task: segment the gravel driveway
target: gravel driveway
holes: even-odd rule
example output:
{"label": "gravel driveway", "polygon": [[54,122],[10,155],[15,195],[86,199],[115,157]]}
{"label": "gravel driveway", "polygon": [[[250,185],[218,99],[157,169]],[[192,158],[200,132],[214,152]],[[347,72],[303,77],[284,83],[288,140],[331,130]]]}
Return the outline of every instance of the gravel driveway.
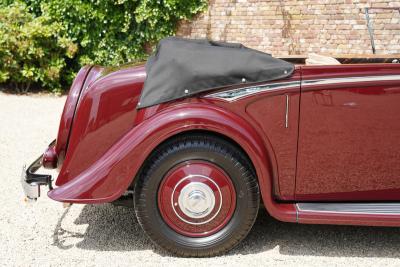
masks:
{"label": "gravel driveway", "polygon": [[300,264],[304,266],[340,265],[355,266],[375,265],[380,266],[400,266],[400,228],[300,225],[279,222],[271,218],[262,210],[253,229],[247,238],[236,248],[225,256],[205,259],[189,259],[172,257],[154,246],[142,231],[136,220],[132,209],[109,205],[74,205],[69,208],[63,209],[62,204],[49,200],[46,195],[32,205],[24,202],[19,180],[23,163],[29,163],[36,158],[56,135],[60,116],[66,97],[36,96],[17,96],[0,93],[0,178],[2,182],[0,217],[0,265],[59,265],[68,266],[73,265],[144,266],[157,264],[162,265],[186,266],[227,265],[231,266],[246,265],[296,266]]}

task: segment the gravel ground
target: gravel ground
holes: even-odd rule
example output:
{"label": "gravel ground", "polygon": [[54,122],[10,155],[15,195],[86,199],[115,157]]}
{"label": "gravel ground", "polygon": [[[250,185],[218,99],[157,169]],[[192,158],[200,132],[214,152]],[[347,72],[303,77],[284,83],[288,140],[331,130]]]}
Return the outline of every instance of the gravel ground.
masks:
{"label": "gravel ground", "polygon": [[19,180],[23,163],[29,163],[36,158],[56,135],[60,115],[66,97],[36,96],[17,96],[0,93],[0,178],[3,182],[0,198],[2,205],[0,209],[0,264],[9,266],[44,265],[78,265],[99,266],[115,265],[120,266],[175,265],[189,266],[224,265],[236,266],[247,265],[297,266],[300,264],[308,266],[334,266],[338,265],[359,266],[400,266],[400,228],[300,225],[279,222],[271,218],[262,210],[249,236],[236,248],[228,254],[220,257],[201,259],[176,258],[155,247],[142,231],[136,220],[132,209],[121,207],[115,207],[109,204],[99,205],[74,205],[69,208],[63,208],[62,204],[52,201],[45,196],[32,205],[24,202]]}

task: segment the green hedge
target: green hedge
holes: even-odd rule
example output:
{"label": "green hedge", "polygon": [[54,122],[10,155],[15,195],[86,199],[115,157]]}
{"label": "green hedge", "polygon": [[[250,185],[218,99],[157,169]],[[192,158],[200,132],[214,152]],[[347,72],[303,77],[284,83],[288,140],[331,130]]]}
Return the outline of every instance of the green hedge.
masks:
{"label": "green hedge", "polygon": [[53,91],[60,90],[61,84],[62,76],[66,74],[66,58],[74,59],[77,49],[77,45],[63,35],[63,27],[61,23],[52,22],[48,16],[35,17],[27,11],[25,4],[17,2],[0,9],[0,83],[7,83],[11,85],[13,89],[19,92],[26,91],[33,85],[38,84]]}
{"label": "green hedge", "polygon": [[[183,19],[189,19],[206,8],[208,0],[25,0],[23,4],[19,1],[0,0],[0,83],[7,83],[26,88],[30,84],[35,84],[53,90],[59,90],[70,83],[76,72],[82,65],[91,64],[114,65],[130,61],[141,60],[147,58],[146,47],[154,45],[161,38],[174,34],[178,22]],[[26,50],[20,49],[22,44],[26,45]]]}

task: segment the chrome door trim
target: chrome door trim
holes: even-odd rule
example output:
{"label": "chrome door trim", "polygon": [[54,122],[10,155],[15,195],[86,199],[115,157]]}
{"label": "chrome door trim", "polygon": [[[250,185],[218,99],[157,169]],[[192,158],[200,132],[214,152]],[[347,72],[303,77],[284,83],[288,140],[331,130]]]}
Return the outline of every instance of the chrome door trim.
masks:
{"label": "chrome door trim", "polygon": [[289,126],[289,103],[290,105],[289,100],[289,96],[290,95],[286,94],[286,102],[285,117],[285,128],[288,128]]}
{"label": "chrome door trim", "polygon": [[305,87],[311,86],[328,85],[346,83],[372,82],[375,81],[398,81],[400,84],[400,75],[378,75],[374,76],[359,76],[336,78],[328,78],[307,80],[286,82],[281,82],[252,86],[237,88],[218,92],[205,95],[203,98],[211,98],[218,99],[226,101],[231,102],[253,95],[264,92],[271,92],[293,88],[300,86]]}
{"label": "chrome door trim", "polygon": [[300,81],[293,81],[291,82],[283,82],[267,84],[255,86],[243,87],[219,92],[206,95],[204,98],[211,98],[223,100],[230,102],[236,101],[236,100],[256,94],[263,92],[276,91],[292,88],[300,86]]}
{"label": "chrome door trim", "polygon": [[379,75],[377,76],[365,76],[334,78],[317,79],[309,80],[302,80],[301,83],[302,86],[317,85],[327,85],[339,83],[353,83],[362,82],[383,81],[394,81],[398,80],[400,84],[400,75]]}

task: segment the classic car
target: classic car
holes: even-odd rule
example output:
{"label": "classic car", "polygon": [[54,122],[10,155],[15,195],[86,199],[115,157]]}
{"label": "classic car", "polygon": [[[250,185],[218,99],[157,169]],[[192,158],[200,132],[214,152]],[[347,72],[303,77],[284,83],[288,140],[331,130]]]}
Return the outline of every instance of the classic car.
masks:
{"label": "classic car", "polygon": [[[228,251],[244,239],[252,227],[261,206],[275,219],[286,222],[314,224],[336,224],[382,226],[400,226],[400,65],[377,60],[361,64],[340,64],[316,65],[294,64],[245,47],[241,45],[203,40],[187,40],[169,37],[160,42],[154,55],[144,64],[129,64],[118,67],[84,66],[78,73],[70,89],[62,115],[57,138],[23,175],[22,185],[27,199],[38,199],[44,186],[49,187],[48,195],[51,199],[62,202],[87,204],[98,203],[131,204],[142,228],[155,243],[174,254],[182,256],[214,256]],[[60,169],[54,187],[52,176],[36,173],[41,166]]]}

